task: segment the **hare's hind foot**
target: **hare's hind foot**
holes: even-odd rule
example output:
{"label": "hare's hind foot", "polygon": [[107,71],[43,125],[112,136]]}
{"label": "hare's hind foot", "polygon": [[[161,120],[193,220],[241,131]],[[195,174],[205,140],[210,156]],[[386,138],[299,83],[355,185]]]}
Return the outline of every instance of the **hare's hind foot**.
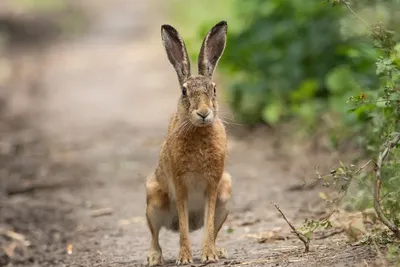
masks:
{"label": "hare's hind foot", "polygon": [[223,259],[228,259],[228,257],[229,257],[226,249],[225,248],[217,247],[216,249],[216,253],[218,257],[218,258]]}
{"label": "hare's hind foot", "polygon": [[148,266],[156,266],[163,265],[163,260],[161,251],[153,250],[152,249],[149,253],[147,258]]}
{"label": "hare's hind foot", "polygon": [[187,265],[193,263],[192,255],[191,255],[190,251],[183,250],[182,252],[182,249],[176,261],[176,265]]}
{"label": "hare's hind foot", "polygon": [[216,249],[214,248],[211,248],[207,249],[203,249],[202,258],[202,263],[206,264],[209,263],[214,263],[218,262],[219,258],[218,258]]}
{"label": "hare's hind foot", "polygon": [[163,224],[163,216],[168,206],[169,199],[167,194],[163,192],[154,174],[152,174],[148,179],[146,185],[147,202],[146,213],[146,217],[149,229],[151,233],[151,247],[150,247],[147,259],[149,266],[155,266],[163,264],[162,250],[159,243],[159,232]]}
{"label": "hare's hind foot", "polygon": [[228,254],[226,249],[224,248],[218,247],[214,249],[210,249],[209,251],[205,250],[202,255],[202,263],[215,263],[219,261],[219,259],[228,259]]}

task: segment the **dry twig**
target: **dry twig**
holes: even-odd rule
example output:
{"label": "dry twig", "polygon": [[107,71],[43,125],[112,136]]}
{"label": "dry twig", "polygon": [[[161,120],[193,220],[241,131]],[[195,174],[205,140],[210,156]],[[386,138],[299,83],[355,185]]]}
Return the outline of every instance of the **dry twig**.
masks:
{"label": "dry twig", "polygon": [[400,133],[396,133],[396,135],[393,140],[391,140],[384,150],[384,151],[379,154],[378,160],[375,167],[375,171],[376,179],[374,191],[374,207],[377,214],[380,220],[394,233],[397,238],[400,238],[400,229],[384,215],[384,213],[381,207],[379,202],[380,198],[380,192],[382,184],[381,168],[382,168],[383,161],[385,160],[389,153],[391,149],[395,147],[400,141]]}
{"label": "dry twig", "polygon": [[100,208],[102,209],[97,209],[92,211],[91,214],[92,217],[97,217],[109,215],[112,215],[114,211],[112,208]]}
{"label": "dry twig", "polygon": [[328,233],[325,233],[320,236],[315,238],[315,239],[322,240],[320,239],[325,239],[331,237],[335,235],[341,234],[341,233],[345,232],[345,229],[339,229],[332,231]]}
{"label": "dry twig", "polygon": [[379,35],[370,27],[366,21],[365,21],[353,10],[348,2],[344,0],[340,0],[338,1],[345,5],[348,10],[366,27],[374,36],[374,37],[379,39]]}
{"label": "dry twig", "polygon": [[309,251],[309,247],[310,239],[308,238],[297,230],[288,220],[277,204],[273,202],[274,205],[279,212],[283,217],[284,219],[290,227],[295,235],[304,243],[305,247],[305,253],[308,253]]}
{"label": "dry twig", "polygon": [[62,181],[58,182],[50,183],[46,181],[28,181],[21,185],[11,187],[6,189],[5,191],[8,196],[19,194],[29,193],[34,191],[36,190],[55,189],[63,187],[68,186],[72,183],[68,181]]}

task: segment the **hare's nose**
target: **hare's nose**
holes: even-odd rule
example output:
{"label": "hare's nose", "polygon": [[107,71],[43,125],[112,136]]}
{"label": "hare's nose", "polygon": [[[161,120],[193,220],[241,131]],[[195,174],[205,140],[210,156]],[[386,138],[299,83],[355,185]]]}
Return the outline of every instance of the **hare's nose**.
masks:
{"label": "hare's nose", "polygon": [[203,110],[195,112],[198,114],[196,115],[198,115],[202,118],[204,119],[209,115],[211,111],[209,110]]}

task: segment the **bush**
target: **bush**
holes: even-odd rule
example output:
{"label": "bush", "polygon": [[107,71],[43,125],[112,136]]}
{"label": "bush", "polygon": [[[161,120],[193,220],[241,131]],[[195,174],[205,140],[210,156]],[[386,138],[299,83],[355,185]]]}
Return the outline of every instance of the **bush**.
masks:
{"label": "bush", "polygon": [[[341,10],[332,10],[328,5],[318,4],[306,4],[302,1],[288,0],[264,1],[259,0],[238,4],[239,15],[250,22],[242,31],[236,34],[231,34],[225,54],[224,66],[230,77],[237,77],[229,87],[229,94],[233,109],[242,121],[252,123],[263,121],[273,124],[293,114],[307,121],[311,120],[323,109],[324,103],[320,101],[326,100],[329,94],[341,94],[352,85],[349,81],[337,80],[348,75],[349,67],[344,67],[326,80],[330,71],[337,66],[349,62],[348,55],[352,40],[343,40],[340,35],[340,19],[342,15]],[[363,59],[353,63],[361,65],[371,71],[372,61]],[[341,82],[346,84],[337,84]]]}

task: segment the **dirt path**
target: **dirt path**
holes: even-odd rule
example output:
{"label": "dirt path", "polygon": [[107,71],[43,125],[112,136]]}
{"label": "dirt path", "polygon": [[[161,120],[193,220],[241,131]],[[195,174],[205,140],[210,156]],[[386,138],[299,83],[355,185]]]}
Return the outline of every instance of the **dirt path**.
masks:
{"label": "dirt path", "polygon": [[[39,257],[33,256],[33,266],[139,266],[145,261],[150,238],[144,219],[145,200],[144,193],[144,179],[156,164],[157,157],[170,115],[175,108],[177,97],[177,80],[162,48],[159,33],[160,24],[165,23],[160,8],[153,2],[142,0],[129,0],[107,1],[92,0],[84,2],[92,13],[93,26],[85,35],[73,41],[54,45],[47,54],[43,98],[37,108],[39,115],[36,123],[49,149],[52,161],[62,166],[63,171],[53,172],[49,179],[69,179],[74,184],[54,191],[40,191],[33,196],[66,208],[63,212],[50,215],[61,232],[62,240],[55,238],[46,241],[48,245],[37,250],[42,252]],[[276,230],[285,237],[291,237],[286,224],[278,215],[270,201],[276,201],[294,222],[299,222],[306,217],[300,212],[316,195],[308,191],[288,192],[289,186],[299,181],[297,177],[288,175],[281,167],[292,163],[277,164],[273,161],[268,142],[256,136],[248,135],[242,137],[231,135],[229,144],[230,154],[228,169],[233,176],[234,188],[232,203],[233,210],[219,238],[219,244],[227,249],[232,259],[220,262],[217,266],[232,265],[265,266],[343,266],[357,262],[366,257],[362,249],[348,250],[342,237],[328,241],[324,240],[315,243],[310,254],[304,256],[302,244],[296,238],[260,243],[250,235]],[[178,236],[165,231],[161,233],[161,243],[165,260],[172,266],[178,251]],[[191,234],[195,262],[199,264],[199,259],[202,230]],[[93,209],[108,208],[114,210],[111,215],[92,217]],[[64,244],[73,244],[72,254],[68,256]]]}

